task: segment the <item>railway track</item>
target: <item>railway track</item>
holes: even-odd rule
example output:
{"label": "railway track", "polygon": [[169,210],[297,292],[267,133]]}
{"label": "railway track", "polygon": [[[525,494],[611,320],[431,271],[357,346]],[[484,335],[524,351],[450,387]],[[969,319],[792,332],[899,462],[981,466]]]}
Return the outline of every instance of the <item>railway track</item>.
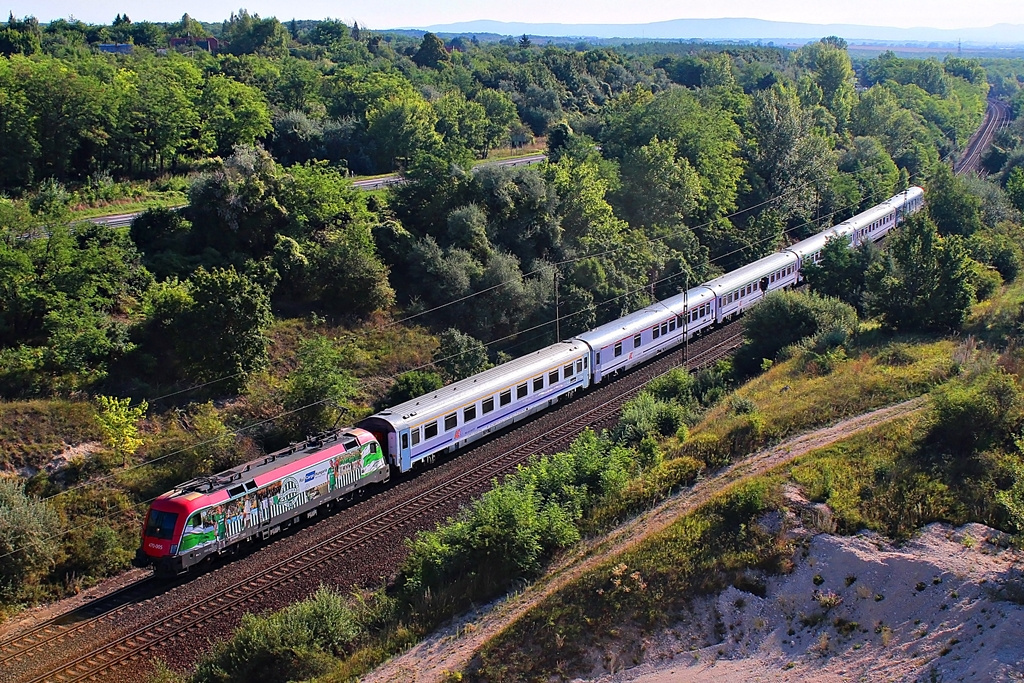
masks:
{"label": "railway track", "polygon": [[1010,124],[1010,106],[998,100],[990,99],[985,118],[980,129],[971,138],[963,155],[954,165],[954,173],[959,176],[979,169],[982,154],[989,147],[996,132]]}
{"label": "railway track", "polygon": [[[25,683],[57,682],[66,683],[87,680],[101,680],[116,667],[136,659],[202,624],[240,612],[258,611],[263,597],[275,589],[325,567],[334,558],[356,551],[380,534],[405,534],[433,509],[452,498],[467,500],[489,489],[494,478],[506,474],[535,454],[556,452],[567,447],[583,429],[611,427],[617,422],[622,406],[650,380],[682,364],[682,348],[677,348],[594,390],[556,411],[568,413],[555,430],[531,428],[534,419],[510,429],[479,447],[494,451],[485,461],[403,501],[401,507],[365,519],[343,533],[305,548],[302,552],[267,566],[260,574],[241,578],[213,597],[160,615],[158,620],[109,638],[42,670],[26,671]],[[96,616],[64,624],[73,613],[59,617],[0,644],[0,664],[18,663],[32,667],[29,654],[46,646],[59,646],[71,635],[116,618],[118,612],[146,597],[145,589],[159,583],[146,579],[102,599],[110,605]],[[734,322],[691,342],[685,365],[691,369],[701,368],[731,354],[742,341],[741,324]],[[553,415],[551,410],[540,417]]]}

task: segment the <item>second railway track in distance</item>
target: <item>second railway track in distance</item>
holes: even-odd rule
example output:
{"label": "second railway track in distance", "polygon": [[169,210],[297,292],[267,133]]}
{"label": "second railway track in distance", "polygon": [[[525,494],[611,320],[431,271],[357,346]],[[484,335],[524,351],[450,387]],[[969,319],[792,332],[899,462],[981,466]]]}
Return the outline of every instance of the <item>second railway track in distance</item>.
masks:
{"label": "second railway track in distance", "polygon": [[[397,484],[394,489],[408,489],[410,493],[395,506],[369,516],[341,532],[276,560],[270,559],[259,573],[235,578],[206,598],[199,596],[178,608],[159,609],[160,598],[132,592],[154,583],[150,580],[140,581],[102,600],[124,594],[130,598],[97,616],[64,627],[61,616],[0,644],[0,656],[8,675],[0,674],[0,679],[39,683],[44,681],[131,680],[117,676],[115,669],[146,656],[161,656],[179,667],[193,663],[195,654],[190,658],[167,656],[167,652],[193,651],[189,648],[173,646],[198,628],[215,622],[236,623],[241,613],[266,611],[272,596],[284,587],[322,570],[329,573],[332,562],[343,556],[366,552],[372,540],[386,535],[407,537],[438,522],[436,511],[465,503],[489,489],[493,480],[508,473],[535,454],[563,451],[585,428],[609,428],[616,424],[623,404],[638,393],[650,380],[682,364],[682,345],[623,376],[553,410],[526,421],[467,452],[447,459],[433,469],[447,467],[451,475],[418,491],[414,485]],[[742,341],[741,323],[735,321],[689,343],[687,367],[695,370],[728,356]],[[131,599],[143,600],[154,617],[142,619],[139,625],[100,635],[98,626],[112,624],[111,615],[140,606]],[[45,652],[48,646],[70,644],[75,637],[85,641],[60,653]],[[272,558],[279,541],[256,552]],[[86,634],[95,631],[96,638],[90,642]],[[217,630],[227,636],[231,626]],[[51,655],[47,657],[25,656],[29,653]],[[229,564],[217,572],[232,572]]]}

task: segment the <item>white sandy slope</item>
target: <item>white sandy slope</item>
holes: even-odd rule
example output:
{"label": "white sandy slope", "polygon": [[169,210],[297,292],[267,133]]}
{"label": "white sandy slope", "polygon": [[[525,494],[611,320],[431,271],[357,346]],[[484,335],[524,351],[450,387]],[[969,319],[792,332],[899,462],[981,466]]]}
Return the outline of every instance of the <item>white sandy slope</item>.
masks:
{"label": "white sandy slope", "polygon": [[[732,588],[695,604],[689,617],[646,641],[641,656],[629,655],[631,667],[577,681],[664,683],[686,681],[929,681],[1024,681],[1024,607],[1006,599],[1008,591],[1024,598],[1021,552],[1006,548],[1004,535],[976,523],[958,529],[935,523],[910,542],[896,548],[871,532],[848,538],[824,534],[811,536],[792,573],[769,578],[764,598]],[[615,654],[604,653],[603,662],[616,662]],[[821,607],[841,600],[828,610]]]}

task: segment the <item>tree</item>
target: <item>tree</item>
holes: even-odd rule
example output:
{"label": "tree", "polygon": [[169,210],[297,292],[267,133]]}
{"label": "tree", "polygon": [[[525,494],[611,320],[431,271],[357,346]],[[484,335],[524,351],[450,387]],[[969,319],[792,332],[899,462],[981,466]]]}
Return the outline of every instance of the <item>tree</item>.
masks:
{"label": "tree", "polygon": [[981,200],[972,194],[962,181],[956,177],[948,166],[941,164],[936,169],[928,184],[928,214],[941,235],[956,235],[969,236],[982,229],[981,214]]}
{"label": "tree", "polygon": [[701,196],[700,180],[697,173],[685,158],[677,158],[678,148],[674,141],[662,141],[655,137],[649,144],[626,153],[620,165],[621,187],[612,193],[611,200],[620,209],[620,213],[632,226],[649,227],[656,225],[668,226],[680,223],[694,211]]}
{"label": "tree", "polygon": [[226,390],[241,387],[249,374],[264,367],[268,359],[266,331],[273,320],[269,298],[264,289],[248,277],[232,269],[198,269],[187,282],[193,303],[175,320],[176,345],[190,378],[197,381],[223,380],[218,386]]}
{"label": "tree", "polygon": [[752,136],[751,169],[755,174],[752,180],[758,190],[756,197],[760,200],[771,198],[783,222],[794,216],[813,216],[817,198],[834,169],[834,155],[825,139],[814,132],[812,118],[801,108],[797,92],[781,84],[776,84],[770,88],[754,94],[749,116]]}
{"label": "tree", "polygon": [[436,362],[444,371],[450,381],[457,381],[486,370],[490,365],[487,358],[486,348],[481,341],[454,328],[450,328],[442,332]]}
{"label": "tree", "polygon": [[115,454],[121,456],[123,466],[127,464],[127,459],[134,454],[143,443],[142,439],[138,437],[138,422],[145,414],[148,409],[148,404],[145,400],[132,408],[130,398],[121,399],[101,395],[97,397],[98,410],[97,417],[104,435],[104,442],[114,450]]}
{"label": "tree", "polygon": [[4,476],[0,481],[0,595],[6,602],[17,596],[22,589],[39,578],[41,574],[53,566],[58,557],[60,545],[53,540],[61,534],[61,519],[57,512],[46,502],[27,496],[20,482]]}
{"label": "tree", "polygon": [[433,372],[414,370],[399,375],[386,394],[379,399],[374,405],[374,410],[379,411],[427,394],[441,388],[445,383],[439,374]]}
{"label": "tree", "polygon": [[900,331],[957,330],[963,325],[976,294],[971,282],[972,261],[968,255],[963,240],[957,235],[943,238],[930,218],[919,214],[910,218],[889,239],[889,246],[883,259],[869,270],[867,305],[868,311],[879,316],[885,326]]}
{"label": "tree", "polygon": [[816,292],[822,295],[839,299],[855,307],[858,312],[863,312],[865,307],[865,295],[867,283],[867,274],[870,267],[882,257],[879,251],[870,241],[855,249],[851,248],[848,237],[836,237],[828,240],[821,252],[820,262],[813,264],[807,264],[802,268],[808,284]]}
{"label": "tree", "polygon": [[1011,202],[1018,211],[1024,212],[1024,167],[1017,166],[1011,171],[1007,179],[1005,189],[1007,195]]}
{"label": "tree", "polygon": [[200,109],[202,116],[204,133],[212,137],[215,154],[226,156],[237,146],[252,146],[272,130],[270,112],[262,94],[254,88],[221,75],[214,75],[207,80],[200,98]]}
{"label": "tree", "polygon": [[356,381],[350,373],[342,369],[342,353],[331,340],[318,333],[299,342],[297,353],[298,368],[288,377],[285,393],[284,407],[290,411],[298,411],[290,421],[295,425],[295,431],[304,436],[318,431],[330,425],[340,415],[348,410],[344,403],[351,398],[357,388]]}
{"label": "tree", "polygon": [[481,105],[485,109],[486,121],[484,131],[484,152],[510,143],[512,128],[519,123],[519,119],[515,104],[507,94],[499,91],[487,89],[482,89],[474,96],[474,101]]}
{"label": "tree", "polygon": [[443,65],[449,63],[451,58],[445,48],[444,42],[437,36],[430,32],[426,32],[423,37],[419,49],[413,57],[413,60],[418,66],[437,69]]}
{"label": "tree", "polygon": [[528,49],[532,46],[532,42],[527,34],[523,34],[519,39],[518,45],[520,49]]}

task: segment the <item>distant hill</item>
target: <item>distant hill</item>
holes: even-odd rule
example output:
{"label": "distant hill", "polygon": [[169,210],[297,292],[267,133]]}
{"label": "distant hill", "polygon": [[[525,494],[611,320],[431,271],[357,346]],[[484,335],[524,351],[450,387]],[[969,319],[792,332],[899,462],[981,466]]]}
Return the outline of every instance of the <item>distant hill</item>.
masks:
{"label": "distant hill", "polygon": [[961,43],[973,45],[1024,45],[1024,25],[998,24],[983,28],[950,29],[881,27],[847,24],[810,24],[739,18],[735,19],[684,19],[642,24],[572,24],[505,22],[485,20],[419,27],[436,33],[461,34],[481,34],[488,33],[509,36],[521,35],[558,37],[681,40],[691,39],[741,41],[806,42],[837,34],[852,43],[874,42],[911,43]]}

